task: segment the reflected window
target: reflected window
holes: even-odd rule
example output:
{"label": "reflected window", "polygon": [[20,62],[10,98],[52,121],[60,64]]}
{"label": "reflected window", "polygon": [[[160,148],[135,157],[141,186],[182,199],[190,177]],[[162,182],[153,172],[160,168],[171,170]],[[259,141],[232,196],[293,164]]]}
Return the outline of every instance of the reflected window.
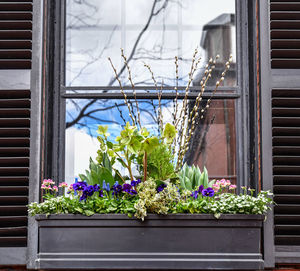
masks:
{"label": "reflected window", "polygon": [[[129,84],[120,55],[120,48],[124,48],[135,77],[135,84],[141,86],[153,85],[142,65],[143,61],[155,68],[155,72],[160,80],[163,80],[165,85],[174,86],[174,69],[170,67],[175,55],[179,57],[181,61],[179,73],[180,79],[179,85],[185,85],[188,80],[187,75],[189,71],[192,54],[197,45],[201,51],[203,66],[209,58],[220,54],[220,65],[225,63],[231,53],[236,59],[235,22],[235,0],[171,0],[75,0],[67,0],[66,13],[66,86],[108,86],[117,85],[106,57],[111,57],[116,65],[124,84]],[[232,65],[230,80],[226,80],[225,84],[229,86],[236,86],[235,65]],[[194,86],[200,83],[195,79]],[[201,69],[197,77],[201,78]]]}

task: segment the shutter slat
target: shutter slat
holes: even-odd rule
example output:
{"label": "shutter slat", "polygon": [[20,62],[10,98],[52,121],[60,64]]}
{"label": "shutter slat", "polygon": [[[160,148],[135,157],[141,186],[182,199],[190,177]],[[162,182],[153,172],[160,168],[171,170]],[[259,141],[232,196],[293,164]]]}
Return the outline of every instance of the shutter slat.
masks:
{"label": "shutter slat", "polygon": [[26,196],[1,196],[0,199],[0,205],[27,205],[28,203],[28,197]]}
{"label": "shutter slat", "polygon": [[[273,156],[273,164],[276,165],[281,165],[279,166],[286,165],[299,165],[300,163],[300,156]],[[0,159],[0,166],[1,164],[1,157]]]}
{"label": "shutter slat", "polygon": [[25,236],[23,237],[0,237],[0,248],[1,246],[8,247],[22,247],[27,245],[27,237]]}
{"label": "shutter slat", "polygon": [[271,20],[299,20],[300,16],[300,11],[293,11],[287,10],[289,11],[272,11],[270,17]]}
{"label": "shutter slat", "polygon": [[288,127],[300,126],[300,118],[298,117],[273,117],[272,120],[272,124],[275,126]]}
{"label": "shutter slat", "polygon": [[[29,180],[28,176],[0,176],[0,186],[28,186]],[[1,216],[0,218],[1,220]]]}
{"label": "shutter slat", "polygon": [[0,59],[31,59],[31,50],[19,49],[10,50],[6,50],[0,49]]}
{"label": "shutter slat", "polygon": [[24,204],[24,206],[0,206],[0,216],[26,216],[27,214],[27,208]]}
{"label": "shutter slat", "polygon": [[29,157],[29,148],[12,148],[0,147],[0,157]]}
{"label": "shutter slat", "polygon": [[[291,59],[298,58],[299,60],[300,56],[300,49],[295,49],[289,48],[288,50],[284,49],[272,49],[271,52],[271,56],[273,60],[277,58],[281,59],[284,58],[289,58]],[[0,54],[1,56],[1,51]]]}
{"label": "shutter slat", "polygon": [[0,223],[1,227],[12,227],[23,226],[27,226],[27,216],[0,216]]}
{"label": "shutter slat", "polygon": [[[17,138],[18,137],[29,137],[30,133],[30,129],[28,128],[0,128],[0,138],[11,137]],[[2,147],[3,145],[0,144]],[[1,138],[0,141],[1,143]],[[8,140],[7,138],[6,140]]]}
{"label": "shutter slat", "polygon": [[27,227],[13,227],[1,228],[0,226],[0,239],[1,237],[14,236],[19,236],[23,237],[26,236],[27,232]]}
{"label": "shutter slat", "polygon": [[32,45],[32,44],[31,40],[0,40],[0,49],[31,49]]}
{"label": "shutter slat", "polygon": [[[273,147],[273,156],[280,155],[287,155],[291,156],[293,155],[300,156],[300,147],[298,146],[292,146],[294,147],[288,146],[275,146],[277,147]],[[281,128],[285,131],[287,129],[285,128]],[[299,128],[298,130],[300,130]]]}
{"label": "shutter slat", "polygon": [[275,245],[290,246],[294,246],[292,245],[298,246],[300,243],[300,236],[292,235],[291,236],[287,235],[276,235],[275,244]]}
{"label": "shutter slat", "polygon": [[13,109],[0,109],[0,118],[7,118],[26,117],[30,117],[30,110],[25,108],[17,108]]}
{"label": "shutter slat", "polygon": [[4,11],[0,11],[0,20],[32,20],[32,12],[24,11],[26,12],[20,11],[10,12]]}

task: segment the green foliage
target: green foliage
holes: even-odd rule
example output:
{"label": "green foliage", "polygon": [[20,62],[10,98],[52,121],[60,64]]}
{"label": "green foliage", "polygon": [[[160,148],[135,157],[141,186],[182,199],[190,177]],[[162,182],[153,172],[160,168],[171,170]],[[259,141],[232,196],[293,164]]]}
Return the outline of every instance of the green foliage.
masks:
{"label": "green foliage", "polygon": [[186,198],[186,200],[181,200],[175,207],[172,211],[175,213],[201,213],[214,214],[217,219],[223,214],[265,214],[270,207],[273,202],[269,196],[273,195],[268,191],[262,191],[255,197],[250,194],[242,194],[238,195],[230,193],[226,193],[219,195],[217,198],[199,197],[196,201],[191,198]]}
{"label": "green foliage", "polygon": [[[169,146],[163,143],[160,143],[158,147],[157,147],[148,155],[147,162],[147,175],[151,178],[164,181],[165,180],[176,177],[173,162],[173,156],[169,147]],[[138,161],[141,171],[142,173],[143,171],[143,157],[139,155]]]}
{"label": "green foliage", "polygon": [[202,174],[201,171],[199,167],[195,167],[194,165],[190,167],[185,163],[183,167],[178,174],[180,182],[180,186],[182,190],[187,190],[191,191],[196,189],[200,186],[203,185],[204,188],[210,187],[214,184],[215,180],[210,181],[209,182],[207,169],[204,167]]}
{"label": "green foliage", "polygon": [[37,214],[44,214],[48,215],[53,214],[80,214],[90,216],[97,213],[101,214],[110,213],[122,213],[132,217],[136,210],[135,211],[134,205],[137,201],[137,199],[132,197],[125,197],[121,200],[116,198],[100,197],[96,197],[90,198],[85,201],[80,201],[78,197],[74,196],[70,197],[60,196],[61,197],[52,198],[44,202],[40,203],[34,202],[28,205],[29,214],[33,216]]}
{"label": "green foliage", "polygon": [[[139,155],[143,155],[146,151],[149,155],[160,143],[159,139],[155,136],[150,136],[150,134],[145,127],[139,130],[136,126],[131,126],[129,122],[127,122],[124,128],[116,138],[114,143],[108,140],[109,134],[106,126],[99,126],[98,131],[99,135],[98,140],[100,144],[100,147],[98,151],[97,161],[100,163],[104,158],[105,153],[110,157],[112,166],[115,161],[118,161],[123,167],[127,168],[129,174],[132,181],[135,178],[132,174],[132,166],[135,161]],[[122,178],[117,172],[118,177]]]}
{"label": "green foliage", "polygon": [[176,204],[180,199],[180,195],[176,186],[170,183],[168,183],[166,187],[161,192],[157,193],[157,186],[156,182],[150,179],[146,182],[141,183],[138,187],[138,191],[139,199],[134,206],[136,211],[135,216],[143,220],[147,216],[147,212],[159,214],[167,214],[171,209],[175,208]]}
{"label": "green foliage", "polygon": [[79,174],[79,176],[82,181],[86,181],[88,185],[93,185],[98,184],[101,186],[104,180],[112,186],[115,182],[115,178],[113,177],[111,163],[106,153],[104,153],[102,157],[102,160],[103,158],[102,164],[95,163],[90,157],[90,161],[89,170],[86,170],[86,174]]}

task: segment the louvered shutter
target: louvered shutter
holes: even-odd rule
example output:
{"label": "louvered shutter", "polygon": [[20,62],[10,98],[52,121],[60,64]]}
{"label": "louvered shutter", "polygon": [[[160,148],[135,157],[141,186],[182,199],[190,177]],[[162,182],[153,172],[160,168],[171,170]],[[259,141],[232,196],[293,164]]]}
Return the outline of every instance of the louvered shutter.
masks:
{"label": "louvered shutter", "polygon": [[[0,264],[5,263],[5,254],[9,255],[10,247],[12,253],[19,251],[16,247],[25,247],[21,254],[23,258],[18,260],[16,255],[16,264],[25,263],[24,251],[27,244],[27,215],[29,172],[30,112],[30,101],[29,78],[29,71],[31,67],[32,25],[32,0],[6,0],[0,2]],[[8,81],[6,86],[2,84],[3,78]],[[21,89],[20,85],[27,85],[28,89]],[[22,78],[26,78],[27,82],[23,82]]]}
{"label": "louvered shutter", "polygon": [[291,0],[287,1],[271,0],[270,4],[271,16],[271,68],[277,74],[290,76],[283,88],[282,84],[277,86],[273,75],[272,104],[272,125],[273,147],[273,171],[274,199],[277,204],[274,209],[275,240],[276,260],[278,263],[283,262],[300,262],[300,153],[300,86],[295,89],[295,82],[299,81],[299,77],[300,61],[300,1]]}

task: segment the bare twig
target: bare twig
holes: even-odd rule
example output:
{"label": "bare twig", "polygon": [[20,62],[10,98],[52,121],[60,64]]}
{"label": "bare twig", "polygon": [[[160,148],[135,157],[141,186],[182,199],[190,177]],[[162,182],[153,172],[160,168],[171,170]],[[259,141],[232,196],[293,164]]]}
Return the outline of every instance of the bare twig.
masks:
{"label": "bare twig", "polygon": [[119,78],[117,71],[112,62],[111,58],[109,57],[108,59],[110,63],[115,74],[115,77],[119,84],[121,93],[123,94],[125,104],[127,105],[129,113],[129,115],[133,123],[134,126],[135,124],[135,120],[134,120],[132,112],[130,106],[128,102],[126,93],[124,91],[123,86]]}
{"label": "bare twig", "polygon": [[139,107],[137,99],[135,87],[133,82],[130,68],[128,64],[126,56],[124,55],[124,51],[122,47],[121,49],[121,55],[124,61],[125,66],[126,65],[128,72],[128,78],[131,84],[135,101],[136,106],[136,110],[138,118],[137,117],[137,122],[141,128],[140,114]]}

